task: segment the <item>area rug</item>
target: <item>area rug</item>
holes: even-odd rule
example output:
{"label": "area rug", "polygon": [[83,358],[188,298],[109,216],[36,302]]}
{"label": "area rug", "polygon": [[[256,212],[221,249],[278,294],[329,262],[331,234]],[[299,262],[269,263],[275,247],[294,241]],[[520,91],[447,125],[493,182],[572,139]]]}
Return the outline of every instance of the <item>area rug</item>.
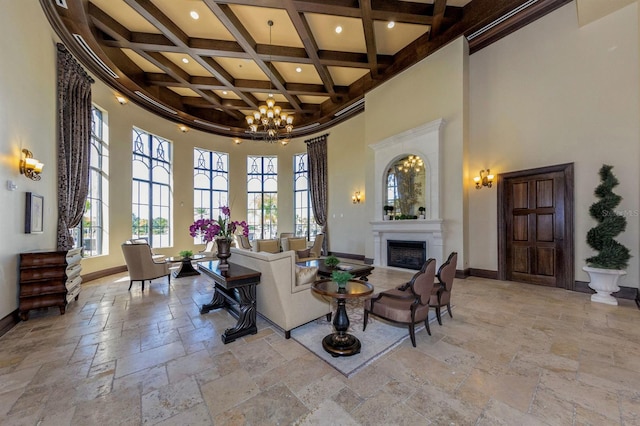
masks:
{"label": "area rug", "polygon": [[[334,331],[332,322],[328,322],[324,317],[291,330],[291,337],[348,378],[350,377],[375,360],[396,347],[409,337],[408,327],[404,325],[393,324],[370,314],[366,331],[362,332],[363,318],[363,300],[347,300],[346,308],[350,323],[348,332],[360,340],[362,346],[360,354],[344,357],[333,357],[322,348],[322,338]],[[429,324],[436,320],[436,315],[434,311],[429,313]],[[416,326],[416,335],[424,330],[424,324]],[[446,307],[441,312],[446,313]],[[333,311],[335,315],[335,302]]]}

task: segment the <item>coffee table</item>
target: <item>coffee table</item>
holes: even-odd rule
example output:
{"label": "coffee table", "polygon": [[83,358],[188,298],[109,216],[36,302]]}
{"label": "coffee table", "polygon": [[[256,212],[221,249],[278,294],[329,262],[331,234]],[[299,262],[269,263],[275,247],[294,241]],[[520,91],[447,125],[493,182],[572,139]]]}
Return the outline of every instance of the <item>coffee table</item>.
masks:
{"label": "coffee table", "polygon": [[175,271],[172,274],[174,278],[179,278],[187,276],[200,275],[200,273],[192,266],[192,261],[196,261],[202,259],[206,257],[205,255],[193,255],[189,257],[175,256],[177,257],[169,257],[168,260],[170,262],[177,263],[181,264],[179,268]]}
{"label": "coffee table", "polygon": [[325,336],[322,342],[323,348],[333,357],[354,355],[360,352],[361,348],[361,343],[358,338],[346,332],[349,326],[349,321],[346,310],[346,299],[363,297],[369,295],[373,292],[374,288],[370,283],[359,280],[350,280],[344,288],[339,288],[336,282],[330,279],[322,279],[313,283],[311,287],[312,291],[324,296],[329,296],[335,298],[337,302],[337,308],[333,323],[336,332]]}
{"label": "coffee table", "polygon": [[374,269],[373,265],[353,264],[341,261],[337,268],[330,268],[325,265],[323,258],[296,263],[299,265],[309,267],[318,267],[318,276],[329,278],[334,270],[340,270],[349,272],[357,278],[363,281],[368,281],[367,277],[371,274]]}

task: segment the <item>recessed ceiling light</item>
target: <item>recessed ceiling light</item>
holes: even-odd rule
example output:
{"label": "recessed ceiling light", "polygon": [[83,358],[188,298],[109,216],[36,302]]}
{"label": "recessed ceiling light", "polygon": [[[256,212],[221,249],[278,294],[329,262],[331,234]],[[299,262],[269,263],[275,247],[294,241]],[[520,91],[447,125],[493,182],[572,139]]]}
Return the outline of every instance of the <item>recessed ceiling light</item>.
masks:
{"label": "recessed ceiling light", "polygon": [[393,21],[389,21],[387,24],[387,28],[390,29],[394,28],[395,24],[395,22]]}
{"label": "recessed ceiling light", "polygon": [[339,34],[342,32],[343,28],[339,25],[335,28],[335,32]]}
{"label": "recessed ceiling light", "polygon": [[199,19],[199,15],[197,11],[194,10],[190,12],[190,16],[195,20]]}
{"label": "recessed ceiling light", "polygon": [[300,73],[302,72],[302,68],[301,67],[297,67],[296,70],[296,72]]}
{"label": "recessed ceiling light", "polygon": [[186,64],[190,62],[189,61],[185,56],[183,59],[182,57],[182,62]]}
{"label": "recessed ceiling light", "polygon": [[229,93],[226,91],[222,91],[223,96],[224,95],[227,95]]}

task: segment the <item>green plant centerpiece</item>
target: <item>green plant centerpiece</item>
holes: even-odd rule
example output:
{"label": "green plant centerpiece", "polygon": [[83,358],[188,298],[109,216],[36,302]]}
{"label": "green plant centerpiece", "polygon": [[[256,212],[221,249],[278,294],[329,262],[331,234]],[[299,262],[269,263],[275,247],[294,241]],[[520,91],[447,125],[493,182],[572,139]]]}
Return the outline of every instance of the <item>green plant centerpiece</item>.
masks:
{"label": "green plant centerpiece", "polygon": [[340,288],[344,288],[346,287],[346,283],[354,277],[350,272],[336,270],[332,272],[331,277],[332,280],[337,283],[339,289]]}
{"label": "green plant centerpiece", "polygon": [[332,255],[331,255],[324,259],[324,261],[325,265],[329,268],[335,268],[340,262],[339,260],[336,256]]}
{"label": "green plant centerpiece", "polygon": [[628,249],[614,238],[625,230],[627,222],[625,217],[614,210],[622,200],[621,196],[613,192],[613,188],[620,183],[612,172],[613,166],[604,164],[599,171],[600,183],[596,188],[594,194],[599,200],[592,204],[589,209],[590,216],[599,223],[588,231],[586,240],[588,244],[597,254],[586,259],[587,266],[582,268],[590,275],[591,281],[588,286],[597,292],[590,299],[595,302],[606,303],[612,305],[618,305],[617,300],[609,294],[620,290],[617,284],[619,277],[626,274],[626,269],[631,256]]}
{"label": "green plant centerpiece", "polygon": [[179,252],[179,256],[183,258],[191,258],[193,255],[193,251],[189,250],[184,250]]}

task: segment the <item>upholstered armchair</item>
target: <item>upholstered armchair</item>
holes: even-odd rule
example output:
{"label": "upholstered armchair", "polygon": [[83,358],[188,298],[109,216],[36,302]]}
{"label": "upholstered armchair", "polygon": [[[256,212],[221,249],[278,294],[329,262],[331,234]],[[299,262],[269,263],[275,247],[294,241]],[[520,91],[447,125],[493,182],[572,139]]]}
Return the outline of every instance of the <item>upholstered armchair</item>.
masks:
{"label": "upholstered armchair", "polygon": [[170,273],[168,263],[164,262],[154,262],[151,250],[148,244],[134,244],[124,243],[121,246],[129,274],[130,282],[129,291],[134,281],[142,281],[142,289],[144,292],[144,283],[147,279],[150,281],[154,279],[166,276],[169,284],[170,280]]}
{"label": "upholstered armchair", "polygon": [[304,253],[301,251],[296,251],[297,259],[298,262],[304,262],[310,260],[314,260],[320,258],[324,239],[324,234],[317,234],[313,244],[309,249],[308,247],[308,253]]}
{"label": "upholstered armchair", "polygon": [[[141,244],[146,245],[150,247],[147,238],[135,238],[127,240],[126,244]],[[157,254],[153,252],[153,249],[151,249],[152,257],[155,262],[163,262],[166,260],[166,256],[161,254]]]}
{"label": "upholstered armchair", "polygon": [[281,232],[279,236],[281,251],[287,251],[288,249],[289,248],[285,248],[286,243],[289,238],[295,238],[295,233],[291,232]]}
{"label": "upholstered armchair", "polygon": [[457,263],[457,252],[452,252],[449,256],[446,262],[441,265],[436,275],[438,279],[438,283],[434,285],[429,304],[432,307],[436,308],[436,314],[439,325],[442,325],[441,314],[441,307],[446,305],[450,317],[452,318],[451,305],[450,307],[451,296],[451,292],[456,271]]}
{"label": "upholstered armchair", "polygon": [[212,260],[216,257],[217,251],[217,246],[215,242],[216,241],[211,241],[206,244],[205,248],[197,253],[199,255],[204,255],[205,257],[201,259],[197,260],[200,261]]}
{"label": "upholstered armchair", "polygon": [[247,250],[251,250],[252,246],[248,237],[243,235],[238,235],[237,233],[235,237],[236,241],[236,247]]}
{"label": "upholstered armchair", "polygon": [[428,319],[428,314],[432,292],[434,284],[436,264],[435,259],[430,258],[424,264],[420,271],[414,275],[404,290],[399,288],[385,291],[365,301],[364,308],[364,317],[363,332],[366,328],[369,314],[375,315],[395,323],[407,324],[412,344],[416,348],[415,333],[415,324],[424,321],[427,332],[431,335]]}

